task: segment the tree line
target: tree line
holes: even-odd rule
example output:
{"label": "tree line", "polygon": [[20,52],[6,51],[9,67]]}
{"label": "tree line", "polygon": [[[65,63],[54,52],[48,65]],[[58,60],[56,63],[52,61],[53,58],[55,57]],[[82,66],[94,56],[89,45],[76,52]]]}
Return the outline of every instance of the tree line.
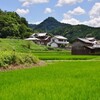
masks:
{"label": "tree line", "polygon": [[33,32],[31,28],[28,27],[28,23],[24,17],[20,17],[16,12],[12,12],[2,11],[0,8],[0,38],[14,37],[21,38],[29,37],[29,35]]}

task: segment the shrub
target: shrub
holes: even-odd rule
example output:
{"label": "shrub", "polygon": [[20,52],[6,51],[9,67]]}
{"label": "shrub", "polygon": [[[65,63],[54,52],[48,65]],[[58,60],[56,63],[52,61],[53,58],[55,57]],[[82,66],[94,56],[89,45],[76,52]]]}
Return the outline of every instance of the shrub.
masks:
{"label": "shrub", "polygon": [[30,54],[20,53],[16,53],[12,52],[8,53],[10,52],[1,52],[0,59],[0,67],[4,67],[8,66],[12,64],[16,64],[16,65],[29,63],[30,64],[34,63],[34,64],[38,62],[40,60],[38,58]]}

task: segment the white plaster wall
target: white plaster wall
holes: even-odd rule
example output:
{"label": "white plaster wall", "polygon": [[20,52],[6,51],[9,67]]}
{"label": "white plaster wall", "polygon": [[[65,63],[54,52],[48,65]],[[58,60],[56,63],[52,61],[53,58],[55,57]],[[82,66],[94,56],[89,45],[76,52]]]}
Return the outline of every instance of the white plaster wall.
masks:
{"label": "white plaster wall", "polygon": [[57,48],[59,46],[55,43],[51,43],[51,47],[56,47]]}

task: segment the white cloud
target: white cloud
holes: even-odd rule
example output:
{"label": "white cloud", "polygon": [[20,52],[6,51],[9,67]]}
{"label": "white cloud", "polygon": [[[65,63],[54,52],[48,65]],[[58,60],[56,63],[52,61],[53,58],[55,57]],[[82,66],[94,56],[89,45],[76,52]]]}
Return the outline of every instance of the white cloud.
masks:
{"label": "white cloud", "polygon": [[58,0],[57,4],[55,5],[57,6],[61,6],[66,5],[64,4],[70,5],[82,2],[84,0]]}
{"label": "white cloud", "polygon": [[22,6],[29,6],[30,4],[30,2],[27,2],[27,1],[23,3]]}
{"label": "white cloud", "polygon": [[25,15],[29,13],[29,9],[19,9],[19,8],[15,11],[20,15]]}
{"label": "white cloud", "polygon": [[75,8],[73,11],[68,11],[68,14],[74,15],[78,15],[85,14],[85,10],[80,7]]}
{"label": "white cloud", "polygon": [[90,18],[93,18],[91,19],[96,18],[100,18],[100,3],[95,3],[95,4],[91,10],[90,13]]}
{"label": "white cloud", "polygon": [[75,25],[79,24],[80,22],[80,21],[74,18],[70,15],[66,13],[64,13],[63,17],[64,17],[62,21],[60,22],[65,23]]}
{"label": "white cloud", "polygon": [[100,3],[95,3],[93,7],[92,8],[89,13],[90,17],[90,19],[89,20],[84,22],[84,24],[95,27],[100,27]]}
{"label": "white cloud", "polygon": [[38,22],[34,22],[34,24],[38,25],[39,24],[43,21],[36,21]]}
{"label": "white cloud", "polygon": [[78,8],[73,9],[75,10],[69,11],[68,12],[63,14],[63,20],[60,22],[64,23],[68,23],[74,25],[81,24],[81,22],[77,19],[74,18],[73,15],[80,15],[85,13],[85,10],[80,7],[76,7]]}
{"label": "white cloud", "polygon": [[[95,3],[91,10],[90,10],[90,12],[89,12],[89,20],[86,21],[80,21],[80,20],[74,18],[73,15],[79,15],[82,14],[81,11],[80,12],[77,12],[78,10],[75,10],[75,9],[73,11],[69,11],[67,13],[64,13],[63,18],[61,22],[63,22],[63,23],[68,23],[73,25],[77,25],[77,24],[84,24],[89,26],[92,26],[92,27],[100,27],[100,3]],[[76,13],[75,13],[76,12]]]}
{"label": "white cloud", "polygon": [[50,13],[52,13],[52,9],[50,8],[46,8],[44,12],[45,14]]}
{"label": "white cloud", "polygon": [[48,0],[20,0],[18,1],[22,2],[22,6],[28,6],[34,4],[35,4],[48,3],[50,1]]}
{"label": "white cloud", "polygon": [[94,0],[87,0],[91,2],[92,1]]}
{"label": "white cloud", "polygon": [[39,24],[44,21],[42,20],[40,21],[38,21],[34,22],[36,21],[30,22],[28,23],[30,24],[34,24],[38,25]]}
{"label": "white cloud", "polygon": [[94,27],[100,27],[100,18],[93,18],[95,19],[91,19],[87,21],[85,21],[81,24],[83,24]]}

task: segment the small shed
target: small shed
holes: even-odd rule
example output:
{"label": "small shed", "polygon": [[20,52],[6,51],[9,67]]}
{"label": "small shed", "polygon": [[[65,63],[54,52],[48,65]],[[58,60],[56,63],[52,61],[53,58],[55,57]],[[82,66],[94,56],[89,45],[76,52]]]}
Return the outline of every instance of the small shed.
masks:
{"label": "small shed", "polygon": [[93,40],[86,38],[78,38],[72,45],[72,50],[71,51],[72,55],[89,55],[96,54],[100,54],[100,44],[97,44],[97,41],[95,39]]}

